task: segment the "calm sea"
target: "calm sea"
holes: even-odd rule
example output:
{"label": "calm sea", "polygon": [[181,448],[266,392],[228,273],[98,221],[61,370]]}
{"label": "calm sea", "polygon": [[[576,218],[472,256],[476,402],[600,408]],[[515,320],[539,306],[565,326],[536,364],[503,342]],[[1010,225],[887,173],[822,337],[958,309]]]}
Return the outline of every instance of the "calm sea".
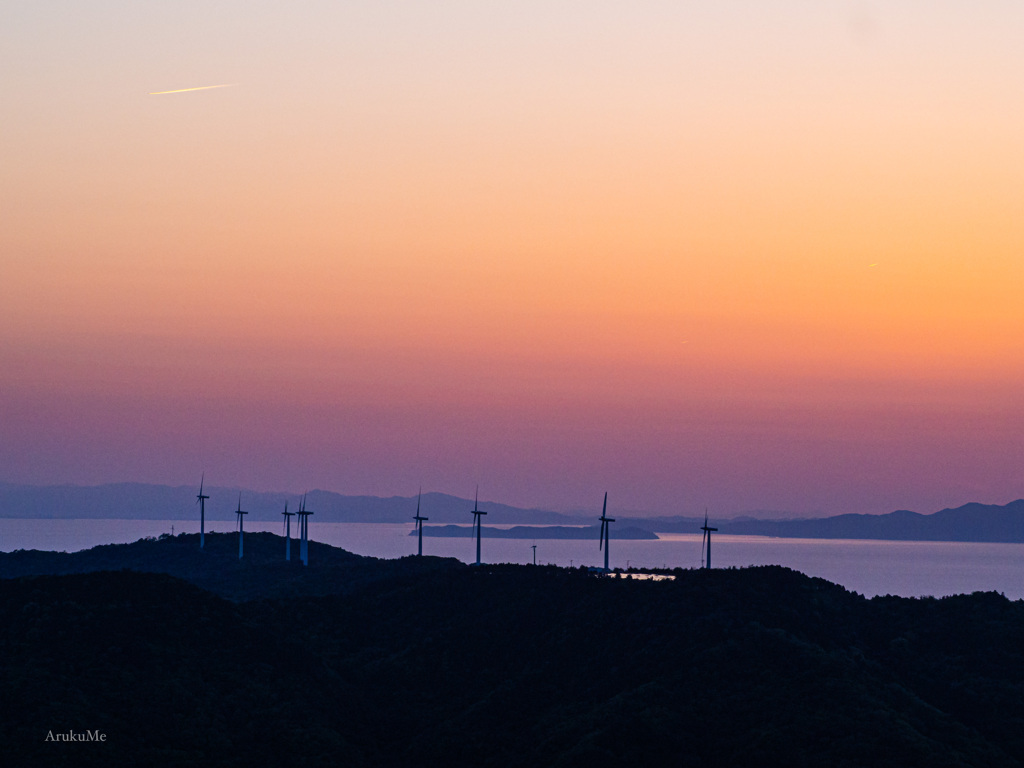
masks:
{"label": "calm sea", "polygon": [[[1009,544],[797,539],[718,535],[713,540],[712,564],[717,567],[777,564],[832,581],[864,595],[940,596],[977,591],[998,591],[1013,599],[1024,599],[1024,544]],[[146,536],[174,533],[198,533],[198,521],[168,520],[34,520],[0,519],[0,550],[29,549],[76,551],[101,544],[130,542]],[[412,525],[401,524],[310,523],[310,538],[364,555],[392,558],[415,553],[416,539],[408,535]],[[483,539],[483,559],[487,562],[532,563],[535,543],[538,564],[599,565],[604,561],[596,541],[505,539]],[[660,534],[660,541],[611,541],[611,567],[700,567],[702,537],[697,534]],[[469,538],[424,538],[424,553],[452,557],[468,562],[475,560],[475,541]],[[246,522],[247,530],[283,533],[280,523]],[[233,521],[207,521],[207,531],[235,531]]]}

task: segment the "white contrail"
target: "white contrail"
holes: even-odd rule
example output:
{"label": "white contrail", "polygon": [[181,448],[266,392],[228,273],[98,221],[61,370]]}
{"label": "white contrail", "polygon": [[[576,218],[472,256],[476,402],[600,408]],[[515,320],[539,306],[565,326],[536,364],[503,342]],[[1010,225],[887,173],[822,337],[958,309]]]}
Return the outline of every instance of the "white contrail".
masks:
{"label": "white contrail", "polygon": [[155,92],[151,92],[147,95],[160,95],[186,92],[220,88],[236,86],[237,83],[214,85],[181,89]]}

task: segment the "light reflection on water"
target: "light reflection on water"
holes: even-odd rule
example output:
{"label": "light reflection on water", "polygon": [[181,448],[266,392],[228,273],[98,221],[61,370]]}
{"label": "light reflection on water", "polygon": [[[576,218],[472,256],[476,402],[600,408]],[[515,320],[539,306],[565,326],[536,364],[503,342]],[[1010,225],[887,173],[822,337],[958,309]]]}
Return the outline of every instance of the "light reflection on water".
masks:
{"label": "light reflection on water", "polygon": [[[1012,599],[1024,599],[1024,544],[1011,544],[804,539],[717,535],[713,538],[712,561],[715,567],[780,564],[842,585],[864,595],[893,594],[906,596],[943,595],[992,589]],[[106,543],[124,543],[164,533],[198,533],[198,520],[34,520],[0,519],[0,550],[39,549],[74,551]],[[416,553],[416,538],[408,535],[413,524],[318,523],[310,522],[310,538],[364,555],[393,558]],[[538,564],[602,566],[604,560],[596,540],[483,539],[484,562],[531,563],[535,543]],[[701,534],[660,534],[660,540],[611,541],[611,567],[698,568],[701,562]],[[472,562],[475,558],[475,541],[471,538],[424,537],[424,553]],[[246,530],[283,533],[281,522],[246,521]],[[235,531],[234,521],[207,521],[207,531]]]}

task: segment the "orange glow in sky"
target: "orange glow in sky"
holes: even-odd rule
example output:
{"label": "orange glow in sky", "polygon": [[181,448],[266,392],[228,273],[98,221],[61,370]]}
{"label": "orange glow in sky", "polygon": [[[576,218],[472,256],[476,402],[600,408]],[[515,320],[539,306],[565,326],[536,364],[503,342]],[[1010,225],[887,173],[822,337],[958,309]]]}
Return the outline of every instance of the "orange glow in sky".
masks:
{"label": "orange glow in sky", "polygon": [[[1024,16],[1019,4],[819,2],[583,5],[563,2],[407,4],[378,3],[222,4],[182,3],[167,9],[85,2],[57,17],[30,3],[8,11],[0,35],[6,154],[0,189],[0,481],[89,483],[130,480],[187,484],[204,470],[220,482],[269,489],[327,488],[347,493],[410,494],[416,486],[465,495],[476,483],[507,503],[558,508],[585,507],[609,489],[625,508],[663,514],[784,510],[796,514],[938,509],[972,500],[1003,503],[1023,495],[1024,327],[1024,102],[1018,98]],[[199,82],[247,84],[179,88]]]}

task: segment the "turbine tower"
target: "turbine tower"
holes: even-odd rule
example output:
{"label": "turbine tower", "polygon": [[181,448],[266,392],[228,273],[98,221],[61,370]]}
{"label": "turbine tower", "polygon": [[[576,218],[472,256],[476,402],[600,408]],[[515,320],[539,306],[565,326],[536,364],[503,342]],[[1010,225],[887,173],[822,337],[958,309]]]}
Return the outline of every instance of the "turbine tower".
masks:
{"label": "turbine tower", "polygon": [[306,501],[306,497],[304,493],[300,505],[300,510],[298,511],[300,530],[300,558],[304,565],[308,566],[308,517],[314,513],[306,509],[305,505]]}
{"label": "turbine tower", "polygon": [[418,494],[416,514],[414,518],[416,529],[418,536],[418,556],[422,557],[422,538],[423,522],[429,519],[420,515],[420,508],[421,492]]}
{"label": "turbine tower", "polygon": [[200,548],[204,550],[205,542],[205,500],[211,498],[207,495],[204,495],[203,490],[203,486],[205,478],[205,473],[202,474],[201,481],[201,485],[199,493],[197,496],[197,502],[200,506],[201,520],[200,543]]}
{"label": "turbine tower", "polygon": [[604,570],[609,572],[609,543],[610,523],[615,522],[615,520],[606,516],[607,506],[607,491],[604,496],[604,501],[602,513],[600,518],[601,524],[599,550],[603,547],[604,553]]}
{"label": "turbine tower", "polygon": [[239,493],[238,507],[236,511],[238,529],[239,533],[239,559],[243,559],[243,547],[244,527],[243,523],[244,519],[243,516],[249,512],[241,510],[240,502],[242,497]]}
{"label": "turbine tower", "polygon": [[[711,533],[719,530],[713,527],[708,527],[708,517],[706,509],[704,524],[701,529],[703,531],[702,550],[702,563],[704,568],[711,569]],[[706,560],[705,557],[705,544],[706,546]]]}
{"label": "turbine tower", "polygon": [[282,514],[285,519],[286,554],[286,561],[290,561],[291,548],[290,529],[290,517],[296,514],[292,512],[288,512],[288,506],[286,501],[284,512]]}
{"label": "turbine tower", "polygon": [[473,511],[474,521],[473,525],[475,529],[476,537],[476,566],[481,565],[481,516],[488,513],[478,510],[478,485],[477,487]]}

